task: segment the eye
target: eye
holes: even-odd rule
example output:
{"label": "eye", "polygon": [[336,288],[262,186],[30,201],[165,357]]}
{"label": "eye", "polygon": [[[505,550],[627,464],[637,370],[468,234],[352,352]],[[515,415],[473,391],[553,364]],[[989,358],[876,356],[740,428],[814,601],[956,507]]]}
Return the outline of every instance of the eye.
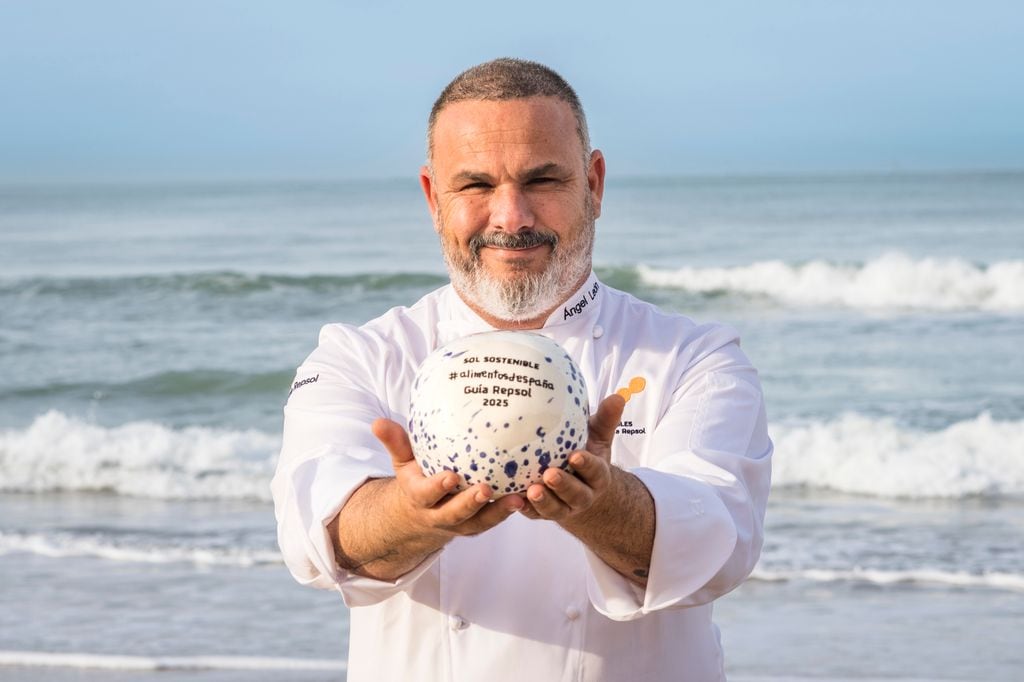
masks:
{"label": "eye", "polygon": [[459,187],[459,191],[476,191],[489,189],[491,187],[488,183],[481,181],[477,181],[473,182],[470,182],[466,184]]}
{"label": "eye", "polygon": [[540,176],[542,177],[533,178],[529,180],[528,184],[535,185],[540,185],[553,183],[557,182],[557,178],[546,176]]}

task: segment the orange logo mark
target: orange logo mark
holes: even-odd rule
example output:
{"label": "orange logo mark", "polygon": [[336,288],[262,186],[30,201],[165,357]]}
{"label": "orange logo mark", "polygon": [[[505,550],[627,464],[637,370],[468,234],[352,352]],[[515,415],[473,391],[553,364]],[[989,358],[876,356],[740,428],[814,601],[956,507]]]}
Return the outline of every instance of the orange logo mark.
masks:
{"label": "orange logo mark", "polygon": [[646,380],[642,377],[637,376],[632,378],[629,383],[628,387],[621,388],[615,392],[628,402],[632,396],[641,392],[646,388]]}

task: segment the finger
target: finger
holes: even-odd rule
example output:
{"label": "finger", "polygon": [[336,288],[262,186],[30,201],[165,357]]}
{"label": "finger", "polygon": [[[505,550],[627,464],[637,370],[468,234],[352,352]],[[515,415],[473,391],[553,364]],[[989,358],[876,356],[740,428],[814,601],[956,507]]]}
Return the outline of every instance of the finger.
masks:
{"label": "finger", "polygon": [[[480,532],[499,522],[522,506],[521,499],[508,499],[516,496],[507,496],[490,504],[493,493],[487,484],[480,483],[455,495],[435,509],[432,515],[433,522],[439,527],[464,533]],[[468,528],[458,528],[468,524]]]}
{"label": "finger", "polygon": [[587,450],[593,453],[597,451],[610,457],[610,450],[615,431],[618,428],[625,405],[625,401],[619,394],[612,394],[604,399],[599,405],[597,410],[591,417],[588,424],[588,433]]}
{"label": "finger", "polygon": [[[549,490],[570,511],[574,512],[586,509],[593,503],[595,492],[588,482],[560,469],[548,469],[543,476],[543,483]],[[590,455],[590,460],[596,460],[599,465],[604,463],[598,458]]]}
{"label": "finger", "polygon": [[522,515],[532,520],[538,520],[542,518],[538,512],[534,508],[532,504],[527,500],[519,511]]}
{"label": "finger", "polygon": [[491,503],[485,504],[473,520],[474,527],[467,529],[472,534],[482,532],[500,523],[512,514],[525,508],[527,505],[521,496],[512,494],[505,496]]}
{"label": "finger", "polygon": [[546,519],[555,520],[565,517],[570,511],[569,507],[550,489],[545,484],[534,484],[529,487],[527,491],[527,499],[533,508],[539,516]]}
{"label": "finger", "polygon": [[596,493],[604,492],[611,480],[611,465],[606,459],[590,452],[584,451],[578,451],[571,454],[569,460],[574,472],[583,483]]}
{"label": "finger", "polygon": [[518,510],[520,514],[532,520],[537,520],[542,518],[537,512],[529,500],[525,491],[521,493],[516,494],[522,501],[522,507]]}
{"label": "finger", "polygon": [[387,449],[391,456],[393,465],[396,470],[401,466],[405,465],[414,460],[411,444],[404,428],[396,422],[383,418],[377,418],[371,425],[371,430],[374,435]]}
{"label": "finger", "polygon": [[372,432],[386,448],[391,456],[393,468],[402,491],[419,507],[431,507],[454,490],[458,484],[458,476],[452,472],[444,470],[426,478],[414,459],[408,435],[402,426],[393,421],[381,418],[374,421],[371,425]]}
{"label": "finger", "polygon": [[418,506],[424,508],[433,508],[445,498],[457,492],[458,476],[451,471],[442,471],[428,477],[417,471],[404,471],[395,475],[404,493]]}
{"label": "finger", "polygon": [[487,502],[490,497],[490,489],[481,483],[468,489],[456,492],[450,498],[442,500],[435,506],[430,515],[431,523],[438,527],[448,529],[463,523],[478,513]]}

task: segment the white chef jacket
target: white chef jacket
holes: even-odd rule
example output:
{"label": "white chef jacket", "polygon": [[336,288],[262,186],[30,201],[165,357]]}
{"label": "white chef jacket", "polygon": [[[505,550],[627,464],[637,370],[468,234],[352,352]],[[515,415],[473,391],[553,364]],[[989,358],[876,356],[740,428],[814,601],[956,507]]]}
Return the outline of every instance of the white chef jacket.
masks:
{"label": "white chef jacket", "polygon": [[326,527],[355,489],[370,478],[393,475],[389,454],[370,432],[369,423],[381,416],[407,423],[411,386],[418,367],[431,351],[455,338],[490,329],[448,285],[427,295],[410,308],[399,307],[360,327],[332,323],[321,330],[318,347],[299,368],[286,406],[283,447],[272,485],[280,546],[289,570],[300,583],[338,590],[351,610],[348,680],[546,681],[723,680],[723,660],[717,627],[712,622],[712,601],[746,579],[761,549],[772,452],[757,373],[740,350],[737,333],[721,325],[698,325],[684,316],[667,314],[625,293],[608,288],[591,273],[585,284],[551,315],[540,332],[565,347],[585,375],[592,414],[602,399],[618,390],[629,396],[612,449],[612,464],[634,473],[649,488],[656,507],[656,532],[647,588],[640,588],[619,574],[556,523],[516,515],[478,536],[457,538],[394,583],[361,577],[338,567]]}

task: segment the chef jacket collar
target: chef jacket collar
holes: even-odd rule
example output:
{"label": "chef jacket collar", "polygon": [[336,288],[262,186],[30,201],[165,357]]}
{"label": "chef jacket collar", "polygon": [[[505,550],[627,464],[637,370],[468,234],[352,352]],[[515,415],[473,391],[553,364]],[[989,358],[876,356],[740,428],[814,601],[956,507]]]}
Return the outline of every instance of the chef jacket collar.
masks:
{"label": "chef jacket collar", "polygon": [[[603,288],[595,273],[592,271],[584,283],[550,314],[542,328],[546,330],[557,328],[561,334],[571,334],[586,329],[589,334],[604,295]],[[460,337],[475,333],[495,330],[465,303],[450,284],[446,292],[448,309],[450,313],[447,319],[443,319],[438,322],[439,345],[442,345]]]}

